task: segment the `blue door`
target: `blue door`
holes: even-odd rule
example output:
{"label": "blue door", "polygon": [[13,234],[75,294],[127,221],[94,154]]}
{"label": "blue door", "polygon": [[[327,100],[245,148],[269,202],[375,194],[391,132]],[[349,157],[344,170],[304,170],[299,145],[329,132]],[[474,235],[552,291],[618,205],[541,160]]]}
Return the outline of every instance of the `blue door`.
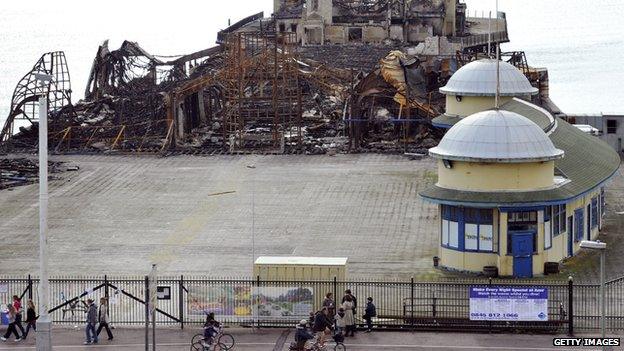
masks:
{"label": "blue door", "polygon": [[532,278],[532,258],[534,249],[533,246],[535,232],[513,232],[511,236],[512,240],[513,268],[513,274],[515,278]]}
{"label": "blue door", "polygon": [[574,221],[572,216],[571,216],[567,218],[568,222],[567,226],[568,244],[568,257],[572,257],[574,253],[573,249],[574,247],[574,237],[575,233],[574,228]]}

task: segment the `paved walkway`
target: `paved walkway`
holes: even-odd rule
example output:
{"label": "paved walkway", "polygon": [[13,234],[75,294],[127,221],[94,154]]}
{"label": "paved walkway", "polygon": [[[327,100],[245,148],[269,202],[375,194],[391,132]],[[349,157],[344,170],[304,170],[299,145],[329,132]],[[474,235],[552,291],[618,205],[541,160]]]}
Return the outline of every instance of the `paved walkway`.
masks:
{"label": "paved walkway", "polygon": [[[553,335],[484,334],[478,334],[407,332],[376,332],[369,334],[360,332],[353,338],[348,338],[345,343],[348,351],[368,351],[373,350],[398,351],[445,350],[525,351],[586,350],[599,350],[595,348],[553,348]],[[97,345],[81,345],[84,340],[83,329],[54,329],[54,350],[82,351],[87,350],[110,351],[114,350],[131,351],[144,351],[144,331],[140,329],[114,329],[115,339],[112,341],[103,340]],[[294,334],[291,330],[273,329],[252,330],[248,329],[227,329],[235,337],[236,343],[235,350],[274,351],[287,351]],[[161,329],[157,331],[157,350],[162,351],[189,350],[189,340],[198,330]],[[0,351],[9,350],[34,350],[34,339],[18,343],[10,341],[0,344]],[[612,349],[610,350],[624,350],[624,348]]]}

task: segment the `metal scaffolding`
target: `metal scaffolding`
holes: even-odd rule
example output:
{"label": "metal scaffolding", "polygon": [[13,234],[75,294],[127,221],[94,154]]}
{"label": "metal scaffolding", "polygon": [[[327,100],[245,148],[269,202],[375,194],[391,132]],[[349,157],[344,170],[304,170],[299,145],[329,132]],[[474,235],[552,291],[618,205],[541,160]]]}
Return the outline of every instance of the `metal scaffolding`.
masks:
{"label": "metal scaffolding", "polygon": [[300,147],[302,139],[302,103],[299,71],[296,56],[296,37],[294,33],[256,32],[244,32],[229,35],[226,41],[226,64],[222,73],[225,90],[225,106],[223,136],[224,140],[229,140],[230,151],[247,150],[257,150],[284,153],[286,144],[291,149]]}

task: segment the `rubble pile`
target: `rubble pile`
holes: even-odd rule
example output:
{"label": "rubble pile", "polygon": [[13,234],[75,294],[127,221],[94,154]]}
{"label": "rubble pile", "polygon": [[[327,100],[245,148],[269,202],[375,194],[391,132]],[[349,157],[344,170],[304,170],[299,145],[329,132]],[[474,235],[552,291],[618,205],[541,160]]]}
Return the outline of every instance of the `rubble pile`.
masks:
{"label": "rubble pile", "polygon": [[[24,158],[2,158],[0,161],[0,190],[2,190],[24,185],[32,184],[37,182],[39,178],[39,171],[38,162]],[[49,162],[48,167],[49,173],[53,174],[68,171],[73,171],[78,170],[78,166],[66,166],[61,162]],[[55,179],[55,176],[50,176],[49,179]]]}
{"label": "rubble pile", "polygon": [[[221,45],[166,62],[148,53],[135,43],[125,41],[119,49],[110,52],[106,41],[99,49],[95,58],[85,93],[85,99],[50,112],[50,148],[56,152],[160,152],[167,151],[195,153],[267,152],[267,145],[271,145],[270,152],[316,154],[358,152],[396,153],[421,151],[436,144],[440,137],[427,122],[443,111],[443,98],[437,91],[450,74],[438,60],[408,56],[394,47],[386,45],[346,45],[298,46],[292,57],[279,54],[283,62],[278,64],[279,91],[274,93],[271,67],[243,66]],[[3,145],[13,150],[34,149],[37,144],[37,122],[23,129]],[[257,57],[265,61],[271,59],[270,55]],[[274,100],[266,99],[270,94],[278,94]],[[255,55],[263,55],[262,46]],[[289,97],[279,96],[288,90]],[[268,50],[276,55],[280,50]]]}

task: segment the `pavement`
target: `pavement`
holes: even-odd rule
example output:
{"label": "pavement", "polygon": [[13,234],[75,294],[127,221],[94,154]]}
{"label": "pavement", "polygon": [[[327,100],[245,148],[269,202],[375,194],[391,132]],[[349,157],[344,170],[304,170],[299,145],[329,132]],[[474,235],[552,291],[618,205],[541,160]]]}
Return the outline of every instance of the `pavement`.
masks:
{"label": "pavement", "polygon": [[[559,336],[547,335],[507,334],[445,333],[417,332],[395,332],[378,331],[371,333],[358,332],[355,337],[346,339],[345,344],[348,351],[368,351],[372,350],[395,351],[448,350],[522,351],[599,350],[599,348],[585,348],[553,347],[553,338]],[[114,350],[133,351],[145,350],[145,335],[143,329],[113,329],[115,337],[113,341],[102,340],[97,345],[82,345],[84,334],[82,329],[56,328],[53,335],[54,350],[83,351],[91,350],[104,351]],[[290,343],[294,337],[294,331],[281,329],[266,329],[256,330],[231,328],[226,331],[234,336],[236,342],[234,350],[275,351],[287,351]],[[189,341],[199,330],[157,329],[157,350],[162,351],[190,350]],[[0,344],[0,351],[34,350],[34,339],[17,343],[11,340]],[[624,348],[607,348],[607,350],[624,350]]]}

